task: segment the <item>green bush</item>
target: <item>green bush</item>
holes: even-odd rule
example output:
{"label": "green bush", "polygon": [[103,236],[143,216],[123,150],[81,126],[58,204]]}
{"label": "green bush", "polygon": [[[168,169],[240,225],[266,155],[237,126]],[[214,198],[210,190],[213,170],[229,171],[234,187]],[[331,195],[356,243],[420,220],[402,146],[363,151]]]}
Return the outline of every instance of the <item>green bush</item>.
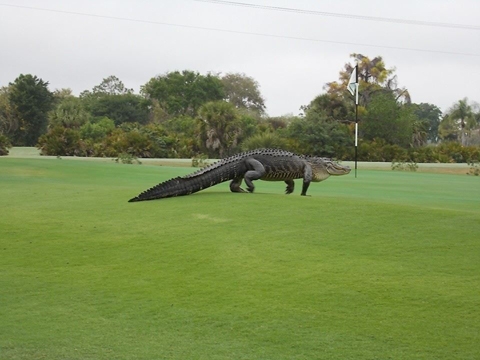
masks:
{"label": "green bush", "polygon": [[10,141],[8,137],[2,134],[0,134],[0,156],[3,156],[8,155],[9,151],[7,150],[12,146]]}
{"label": "green bush", "polygon": [[409,156],[413,161],[420,163],[435,163],[442,162],[439,155],[440,155],[438,151],[437,150],[437,146],[429,145],[430,146],[419,147],[414,149],[410,151]]}
{"label": "green bush", "polygon": [[[116,128],[112,120],[105,118],[83,124],[80,128],[57,126],[50,128],[47,133],[41,136],[37,146],[43,155],[66,156],[77,156],[116,157],[123,153],[140,158],[170,158],[174,157],[191,158],[197,154],[203,152],[200,139],[197,135],[196,129],[192,129],[194,122],[190,117],[177,118],[178,122],[170,121],[168,125],[154,124],[143,125],[136,123],[124,123]],[[328,122],[316,118],[312,119],[296,119],[288,128],[275,131],[268,131],[251,136],[240,143],[241,149],[245,151],[257,148],[279,148],[305,154],[332,157],[341,160],[354,160],[354,144],[345,135],[345,128],[334,126]],[[413,148],[406,148],[386,142],[383,138],[370,141],[360,139],[357,160],[375,162],[452,163],[480,162],[480,146],[462,146],[457,142],[445,142],[440,144]],[[7,137],[0,135],[0,155],[7,155],[10,144]],[[234,153],[240,151],[240,147],[233,145],[227,149],[227,153]]]}
{"label": "green bush", "polygon": [[274,148],[285,149],[287,145],[287,141],[275,133],[271,133],[267,132],[252,136],[248,138],[242,143],[241,147],[243,151],[253,150],[260,148]]}
{"label": "green bush", "polygon": [[407,171],[411,171],[413,172],[417,171],[418,167],[417,163],[416,163],[412,161],[398,161],[394,160],[392,163],[391,168],[392,166],[392,170]]}
{"label": "green bush", "polygon": [[161,127],[153,125],[143,126],[136,124],[124,124],[110,133],[98,146],[94,147],[94,156],[116,157],[120,154],[124,153],[129,154],[135,157],[145,158],[170,157],[171,153],[168,145],[171,143],[169,138],[165,135],[164,131]]}
{"label": "green bush", "polygon": [[200,154],[192,158],[192,167],[198,167],[203,168],[209,165],[208,162],[208,156],[204,154]]}
{"label": "green bush", "polygon": [[131,155],[127,153],[120,153],[117,158],[112,160],[118,163],[120,162],[124,164],[132,164],[136,163],[137,164],[141,164],[141,162],[136,157]]}
{"label": "green bush", "polygon": [[466,163],[471,161],[480,160],[480,147],[476,146],[463,146],[456,142],[447,142],[437,145],[431,145],[410,150],[409,154],[410,160],[421,163]]}
{"label": "green bush", "polygon": [[473,162],[469,162],[469,164],[470,168],[468,173],[467,174],[467,175],[471,175],[478,176],[480,175],[480,163],[477,161],[471,161]]}
{"label": "green bush", "polygon": [[40,138],[37,146],[43,155],[70,156],[120,157],[121,154],[128,154],[133,157],[141,157],[145,158],[158,157],[171,157],[172,153],[171,148],[174,142],[167,136],[164,130],[160,126],[154,125],[143,126],[138,124],[127,124],[118,128],[112,127],[112,122],[108,119],[104,119],[96,123],[86,123],[79,129],[66,128],[59,126],[52,128]]}
{"label": "green bush", "polygon": [[394,162],[431,163],[466,163],[480,160],[480,146],[462,146],[458,143],[454,142],[448,142],[437,145],[431,145],[415,148],[406,149],[396,145],[387,144],[383,139],[371,141],[359,141],[358,158],[362,161]]}
{"label": "green bush", "polygon": [[78,129],[66,128],[59,126],[52,128],[45,134],[40,137],[37,146],[40,150],[42,155],[65,156],[88,156],[88,152],[85,145],[81,139],[80,132]]}
{"label": "green bush", "polygon": [[346,153],[344,149],[348,147],[352,144],[352,138],[349,127],[336,121],[329,120],[325,114],[320,112],[308,112],[305,118],[296,118],[289,124],[287,128],[278,130],[284,137],[288,140],[289,144],[296,146],[293,151],[306,154],[318,156],[332,157],[343,160]]}
{"label": "green bush", "polygon": [[102,140],[108,135],[115,129],[115,125],[112,119],[107,118],[103,118],[98,121],[94,122],[88,122],[81,126],[80,131],[82,139],[90,139],[97,142]]}
{"label": "green bush", "polygon": [[407,150],[397,145],[388,144],[382,139],[371,141],[361,141],[359,144],[358,154],[358,158],[360,161],[381,162],[391,162],[395,160],[403,161],[408,159],[408,155]]}

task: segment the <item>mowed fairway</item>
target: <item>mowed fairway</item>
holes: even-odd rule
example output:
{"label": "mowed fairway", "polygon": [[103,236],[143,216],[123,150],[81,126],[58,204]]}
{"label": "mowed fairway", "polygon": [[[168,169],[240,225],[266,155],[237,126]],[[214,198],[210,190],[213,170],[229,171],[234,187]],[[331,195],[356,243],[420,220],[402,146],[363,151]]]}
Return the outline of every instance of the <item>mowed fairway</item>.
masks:
{"label": "mowed fairway", "polygon": [[356,180],[352,174],[311,185],[308,198],[299,196],[300,181],[294,195],[283,195],[285,184],[257,181],[255,194],[230,194],[227,182],[190,196],[129,204],[127,200],[161,181],[190,172],[194,169],[73,160],[0,158],[0,359],[11,359],[343,359],[480,359],[480,178],[471,176],[360,170]]}

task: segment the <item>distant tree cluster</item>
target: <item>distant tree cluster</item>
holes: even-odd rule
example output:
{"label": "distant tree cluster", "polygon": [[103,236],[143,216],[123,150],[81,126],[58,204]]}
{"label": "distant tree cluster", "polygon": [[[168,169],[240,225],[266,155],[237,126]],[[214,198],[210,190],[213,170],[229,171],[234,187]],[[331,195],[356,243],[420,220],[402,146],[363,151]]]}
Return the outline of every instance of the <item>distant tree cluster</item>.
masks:
{"label": "distant tree cluster", "polygon": [[[355,62],[359,66],[360,96],[359,112],[360,126],[359,156],[361,160],[388,161],[395,159],[421,159],[433,161],[469,161],[480,144],[480,111],[478,105],[465,99],[459,100],[444,114],[433,104],[414,104],[407,89],[398,87],[394,68],[386,67],[381,57],[369,58],[360,54],[352,54],[353,63],[346,63],[337,80],[326,84],[323,93],[301,108],[301,114],[297,116],[268,117],[258,82],[243,73],[205,74],[187,70],[170,72],[152,78],[142,86],[138,94],[124,86],[123,82],[115,76],[107,77],[98,85],[74,97],[70,89],[48,90],[48,82],[31,75],[21,75],[7,86],[0,88],[0,154],[6,154],[10,146],[37,146],[45,155],[62,155],[114,157],[124,154],[139,157],[193,157],[201,155],[217,159],[240,151],[263,147],[278,147],[301,153],[345,159],[353,159],[353,135],[355,112],[353,99],[345,89]],[[462,149],[474,147],[459,157],[448,151],[459,153],[457,145]]]}

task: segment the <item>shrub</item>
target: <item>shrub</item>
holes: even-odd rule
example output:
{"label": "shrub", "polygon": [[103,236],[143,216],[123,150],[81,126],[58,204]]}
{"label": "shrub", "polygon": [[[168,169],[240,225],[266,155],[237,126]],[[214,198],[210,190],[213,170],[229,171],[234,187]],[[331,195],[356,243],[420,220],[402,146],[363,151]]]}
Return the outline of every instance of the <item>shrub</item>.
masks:
{"label": "shrub", "polygon": [[471,175],[478,176],[480,175],[480,165],[478,161],[473,161],[469,162],[469,164],[470,168],[468,173],[467,174],[467,175]]}
{"label": "shrub", "polygon": [[121,157],[121,154],[128,154],[133,157],[142,157],[146,158],[155,157],[170,157],[173,152],[171,151],[174,141],[166,135],[164,129],[156,125],[143,126],[138,124],[126,124],[119,127],[115,128],[111,120],[105,118],[95,123],[86,123],[80,129],[66,128],[59,126],[52,128],[40,138],[37,146],[43,155],[76,156]]}
{"label": "shrub", "polygon": [[117,158],[112,160],[118,163],[119,162],[123,163],[124,164],[131,164],[135,163],[137,164],[141,164],[141,162],[136,157],[131,155],[127,153],[120,153]]}
{"label": "shrub", "polygon": [[87,150],[84,143],[81,140],[80,132],[78,129],[66,128],[58,126],[51,129],[45,134],[40,137],[37,146],[40,150],[42,155],[65,156],[87,156]]}
{"label": "shrub", "polygon": [[388,162],[392,161],[400,163],[402,162],[423,163],[466,163],[480,160],[480,147],[476,146],[462,146],[458,143],[454,142],[448,142],[437,145],[431,145],[415,148],[406,149],[395,145],[388,144],[382,139],[371,141],[361,141],[359,145],[359,160],[364,161],[371,161]]}
{"label": "shrub", "polygon": [[390,162],[396,159],[401,161],[403,160],[407,160],[408,158],[407,150],[397,145],[387,144],[383,139],[379,139],[370,142],[368,141],[364,141],[360,142],[358,152],[358,156],[359,160],[363,161],[382,162]]}
{"label": "shrub", "polygon": [[274,148],[285,149],[287,145],[287,141],[275,133],[271,133],[267,132],[268,133],[263,133],[252,136],[248,138],[243,142],[241,146],[243,151],[253,150],[260,148]]}
{"label": "shrub", "polygon": [[96,122],[88,122],[83,125],[80,129],[82,139],[90,139],[94,141],[100,141],[108,135],[115,129],[115,125],[112,119],[107,118],[103,118]]}
{"label": "shrub", "polygon": [[162,157],[169,157],[170,153],[167,143],[170,143],[170,139],[165,136],[163,130],[157,126],[153,125],[145,126],[141,126],[137,124],[129,124],[116,129],[102,141],[100,145],[95,148],[94,156],[116,157],[122,153],[130,154],[135,157],[145,158]]}
{"label": "shrub", "polygon": [[431,145],[410,150],[409,155],[410,159],[414,161],[424,163],[424,162],[437,163],[450,163],[454,162],[459,163],[466,163],[471,161],[480,160],[480,147],[476,146],[462,146],[456,142],[446,142],[438,145]]}
{"label": "shrub", "polygon": [[421,163],[436,163],[441,162],[440,159],[439,153],[437,150],[437,146],[429,145],[427,146],[421,147],[413,149],[409,154],[410,159],[413,161]]}
{"label": "shrub", "polygon": [[12,146],[10,141],[8,137],[2,134],[0,134],[0,156],[3,156],[8,155],[9,151],[7,150]]}
{"label": "shrub", "polygon": [[415,162],[411,161],[398,161],[394,160],[392,163],[392,170],[407,171],[413,171],[413,172],[417,171],[418,167],[418,166]]}
{"label": "shrub", "polygon": [[192,158],[192,167],[198,167],[202,168],[208,166],[208,156],[204,154],[200,154]]}

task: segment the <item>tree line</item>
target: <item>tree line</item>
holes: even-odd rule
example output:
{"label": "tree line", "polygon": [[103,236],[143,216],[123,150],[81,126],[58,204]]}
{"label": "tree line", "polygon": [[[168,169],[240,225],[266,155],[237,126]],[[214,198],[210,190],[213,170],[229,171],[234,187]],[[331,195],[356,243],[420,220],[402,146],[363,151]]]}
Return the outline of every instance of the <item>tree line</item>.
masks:
{"label": "tree line", "polygon": [[194,157],[202,155],[211,158],[221,158],[237,152],[262,147],[277,147],[296,152],[345,160],[353,159],[353,131],[356,107],[346,88],[354,63],[358,63],[360,88],[359,110],[360,128],[359,159],[369,161],[410,160],[420,162],[465,162],[479,158],[480,136],[480,107],[466,98],[457,101],[444,115],[436,105],[425,103],[412,103],[409,90],[399,87],[394,68],[387,68],[381,57],[369,58],[360,54],[351,54],[351,61],[345,64],[337,79],[325,85],[322,93],[300,109],[302,114],[277,117],[268,117],[258,81],[244,74],[235,73],[203,75],[191,70],[169,72],[152,78],[136,93],[115,76],[107,77],[98,85],[75,96],[70,89],[49,90],[47,82],[31,74],[22,74],[7,86],[0,88],[0,153],[6,154],[9,146],[37,146],[45,155],[118,157],[121,153],[136,157]]}

